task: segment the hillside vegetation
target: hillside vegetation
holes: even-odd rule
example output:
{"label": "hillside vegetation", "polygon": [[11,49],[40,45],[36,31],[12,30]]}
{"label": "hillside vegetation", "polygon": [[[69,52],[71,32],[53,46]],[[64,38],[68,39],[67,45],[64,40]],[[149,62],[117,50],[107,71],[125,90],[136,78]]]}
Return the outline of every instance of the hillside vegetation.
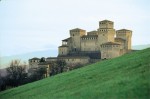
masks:
{"label": "hillside vegetation", "polygon": [[96,63],[82,68],[78,69],[65,73],[64,73],[35,82],[28,84],[2,92],[0,94],[0,99],[150,99],[150,48],[144,50],[135,52],[130,54],[127,54],[117,58]]}

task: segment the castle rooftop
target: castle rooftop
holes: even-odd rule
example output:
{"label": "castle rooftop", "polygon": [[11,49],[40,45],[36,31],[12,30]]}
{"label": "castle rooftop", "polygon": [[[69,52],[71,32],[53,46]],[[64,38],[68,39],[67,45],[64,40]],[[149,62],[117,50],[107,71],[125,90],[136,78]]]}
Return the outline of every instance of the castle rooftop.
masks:
{"label": "castle rooftop", "polygon": [[117,32],[120,31],[128,31],[133,32],[131,30],[125,29],[119,29],[121,30],[117,30]]}
{"label": "castle rooftop", "polygon": [[28,60],[40,60],[40,58],[35,57],[31,59]]}
{"label": "castle rooftop", "polygon": [[104,22],[105,23],[106,22],[113,23],[113,21],[107,20],[103,20],[99,22]]}
{"label": "castle rooftop", "polygon": [[68,38],[67,38],[61,41],[67,41],[71,39],[71,37],[70,37]]}
{"label": "castle rooftop", "polygon": [[78,28],[74,28],[76,29],[72,29],[69,31],[86,31],[86,30]]}

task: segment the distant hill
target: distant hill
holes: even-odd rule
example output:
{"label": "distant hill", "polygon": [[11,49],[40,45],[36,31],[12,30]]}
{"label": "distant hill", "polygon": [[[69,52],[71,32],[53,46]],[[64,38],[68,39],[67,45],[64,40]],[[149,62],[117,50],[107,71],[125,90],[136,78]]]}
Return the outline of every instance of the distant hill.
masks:
{"label": "distant hill", "polygon": [[47,49],[49,50],[37,51],[24,54],[10,56],[0,57],[0,68],[4,68],[8,66],[12,60],[17,59],[21,59],[22,62],[24,62],[24,61],[28,63],[28,59],[35,57],[40,57],[38,58],[45,57],[52,57],[57,56],[58,52],[59,51],[52,49],[54,50],[51,49]]}
{"label": "distant hill", "polygon": [[150,48],[141,51],[137,51],[130,54],[127,54],[120,57],[108,60],[103,61],[90,65],[84,67],[79,69],[64,73],[38,81],[28,84],[2,92],[0,92],[0,99],[149,99],[150,95],[150,70],[150,61],[149,63],[150,57]]}
{"label": "distant hill", "polygon": [[150,44],[145,44],[147,45],[138,45],[132,46],[132,49],[136,50],[140,50],[148,48],[150,48]]}
{"label": "distant hill", "polygon": [[[8,66],[9,66],[10,62],[14,59],[22,59],[20,60],[24,61],[28,63],[28,59],[35,57],[40,57],[38,58],[45,57],[55,57],[59,54],[58,53],[57,49],[53,50],[55,49],[51,50],[53,49],[47,49],[49,50],[37,51],[24,54],[10,56],[0,57],[0,69],[3,68],[4,68]],[[140,50],[150,47],[150,44],[146,44],[148,45],[138,45],[132,46],[132,49],[136,50]]]}

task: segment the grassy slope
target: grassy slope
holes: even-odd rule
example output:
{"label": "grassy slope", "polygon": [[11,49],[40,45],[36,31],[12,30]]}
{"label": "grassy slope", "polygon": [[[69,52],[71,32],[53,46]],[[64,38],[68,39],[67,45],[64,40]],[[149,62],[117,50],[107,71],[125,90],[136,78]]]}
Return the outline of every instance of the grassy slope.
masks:
{"label": "grassy slope", "polygon": [[97,63],[69,72],[65,73],[39,81],[22,86],[2,92],[0,94],[0,99],[92,99],[144,99],[148,99],[150,96],[150,48],[148,49],[136,52],[113,59]]}

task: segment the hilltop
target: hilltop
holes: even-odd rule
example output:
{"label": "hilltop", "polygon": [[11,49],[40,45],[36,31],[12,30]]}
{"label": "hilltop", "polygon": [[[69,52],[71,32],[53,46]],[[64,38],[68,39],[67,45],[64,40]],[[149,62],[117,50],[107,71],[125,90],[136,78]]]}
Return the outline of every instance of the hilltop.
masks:
{"label": "hilltop", "polygon": [[127,54],[120,57],[108,60],[103,61],[78,69],[68,72],[64,73],[38,81],[5,91],[0,93],[0,99],[148,99],[150,96],[149,91],[150,93],[150,61],[149,63],[150,57],[150,48],[144,50],[131,53],[132,54]]}

